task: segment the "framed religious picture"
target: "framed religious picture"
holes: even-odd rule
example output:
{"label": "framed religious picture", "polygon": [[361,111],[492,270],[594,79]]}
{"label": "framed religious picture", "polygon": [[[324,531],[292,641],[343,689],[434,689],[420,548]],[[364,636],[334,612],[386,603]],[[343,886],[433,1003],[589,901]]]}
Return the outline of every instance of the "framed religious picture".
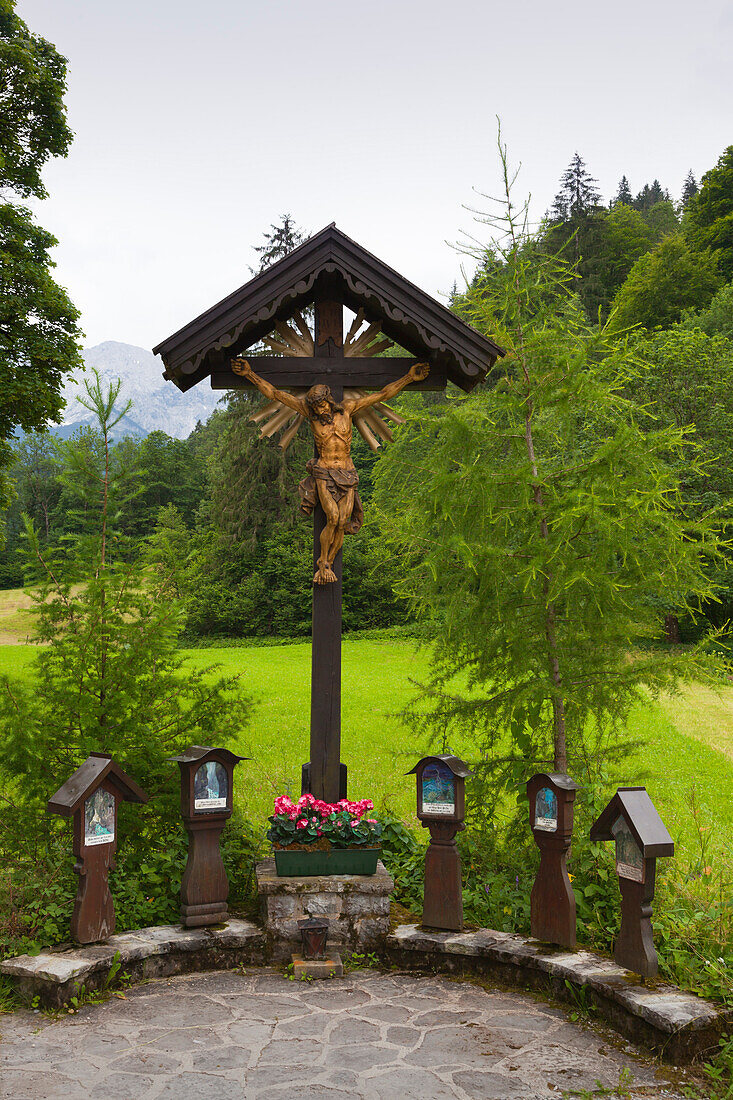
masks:
{"label": "framed religious picture", "polygon": [[424,815],[444,817],[448,816],[453,817],[456,812],[455,778],[451,769],[443,761],[433,761],[424,767],[421,778],[422,810]]}
{"label": "framed religious picture", "polygon": [[194,775],[194,811],[203,812],[226,809],[228,805],[228,797],[229,785],[227,769],[221,762],[211,759],[200,765]]}
{"label": "framed religious picture", "polygon": [[620,878],[624,878],[639,883],[643,883],[645,866],[643,853],[636,841],[629,826],[623,816],[618,816],[612,827],[612,831],[615,842],[616,870]]}
{"label": "framed religious picture", "polygon": [[550,787],[544,786],[537,792],[535,800],[535,815],[534,828],[546,832],[556,832],[558,825],[558,801],[556,793]]}
{"label": "framed religious picture", "polygon": [[115,821],[116,815],[115,798],[111,793],[103,788],[99,788],[84,801],[84,843],[87,847],[111,843],[115,841]]}

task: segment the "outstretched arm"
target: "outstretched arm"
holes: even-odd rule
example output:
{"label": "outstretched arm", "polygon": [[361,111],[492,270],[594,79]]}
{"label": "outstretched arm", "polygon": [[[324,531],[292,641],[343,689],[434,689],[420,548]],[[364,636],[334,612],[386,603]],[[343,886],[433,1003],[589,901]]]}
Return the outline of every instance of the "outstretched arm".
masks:
{"label": "outstretched arm", "polygon": [[429,367],[427,363],[417,363],[412,366],[407,374],[398,380],[387,385],[379,392],[352,400],[343,402],[344,411],[353,414],[363,409],[393,398],[412,381],[420,381],[426,378],[429,372]]}
{"label": "outstretched arm", "polygon": [[277,400],[307,418],[307,408],[304,401],[285,391],[276,388],[256,374],[252,369],[248,361],[243,359],[232,359],[231,363],[232,371],[236,374],[247,379],[269,400]]}

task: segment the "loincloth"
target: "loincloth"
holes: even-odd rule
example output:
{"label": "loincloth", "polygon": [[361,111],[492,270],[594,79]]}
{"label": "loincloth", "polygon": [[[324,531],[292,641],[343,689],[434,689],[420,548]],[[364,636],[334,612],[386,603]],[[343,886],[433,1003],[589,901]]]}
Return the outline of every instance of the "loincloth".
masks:
{"label": "loincloth", "polygon": [[311,459],[306,466],[309,475],[299,483],[298,489],[300,497],[300,511],[305,516],[310,516],[319,500],[317,483],[316,479],[323,482],[337,505],[349,491],[354,489],[354,497],[352,511],[345,528],[346,533],[355,534],[362,527],[364,514],[362,503],[357,489],[359,478],[356,469],[322,467],[315,459]]}

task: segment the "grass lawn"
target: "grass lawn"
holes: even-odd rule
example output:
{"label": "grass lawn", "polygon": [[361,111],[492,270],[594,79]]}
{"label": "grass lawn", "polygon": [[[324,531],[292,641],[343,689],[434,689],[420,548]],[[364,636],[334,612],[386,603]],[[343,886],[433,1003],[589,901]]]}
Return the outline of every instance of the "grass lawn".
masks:
{"label": "grass lawn", "polygon": [[[645,785],[681,850],[694,848],[695,829],[689,803],[694,794],[704,825],[712,825],[713,847],[733,846],[733,689],[724,688],[720,695],[694,684],[679,696],[633,712],[629,724],[629,734],[644,744],[622,763],[613,778],[619,785]],[[409,679],[420,679],[422,658],[409,639],[346,639],[343,644],[342,720],[342,757],[349,767],[349,794],[354,797],[372,797],[377,805],[386,803],[415,825],[414,779],[404,774],[430,746],[416,743],[396,716],[415,690]],[[243,731],[237,749],[253,759],[239,765],[237,791],[248,816],[262,820],[270,813],[274,795],[284,792],[299,794],[301,764],[308,759],[310,643],[283,646],[187,650],[186,659],[199,667],[218,662],[223,673],[239,673],[244,690],[253,698],[254,708],[250,728]],[[23,674],[37,651],[29,646],[0,646],[0,673]],[[470,746],[454,742],[452,749],[471,758]]]}

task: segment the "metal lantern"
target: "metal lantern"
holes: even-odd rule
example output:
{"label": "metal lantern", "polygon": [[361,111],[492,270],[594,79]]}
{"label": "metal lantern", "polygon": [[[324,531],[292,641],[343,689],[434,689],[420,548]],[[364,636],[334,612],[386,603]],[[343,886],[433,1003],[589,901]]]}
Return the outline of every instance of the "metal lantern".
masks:
{"label": "metal lantern", "polygon": [[316,918],[308,918],[297,922],[301,934],[303,950],[303,958],[307,960],[324,959],[329,925],[327,920]]}

